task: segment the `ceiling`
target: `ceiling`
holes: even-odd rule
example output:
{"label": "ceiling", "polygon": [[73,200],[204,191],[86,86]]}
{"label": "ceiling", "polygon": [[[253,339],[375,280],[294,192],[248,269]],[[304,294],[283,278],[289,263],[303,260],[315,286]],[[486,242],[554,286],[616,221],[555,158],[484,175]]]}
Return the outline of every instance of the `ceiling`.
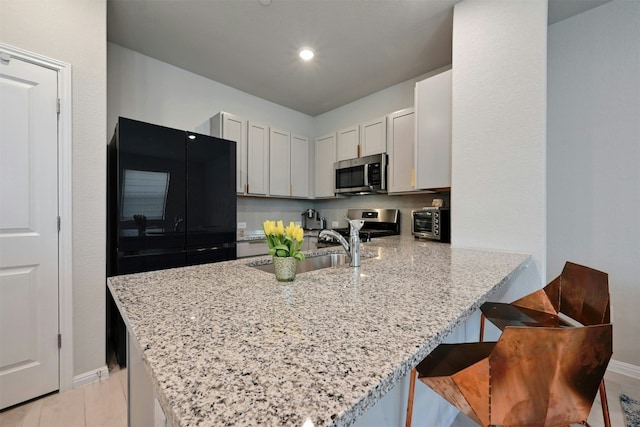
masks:
{"label": "ceiling", "polygon": [[[270,0],[255,0],[107,0],[107,38],[111,42],[313,117],[393,85],[416,77],[451,63],[453,5],[462,0]],[[556,22],[611,0],[550,0],[549,23]],[[311,62],[302,62],[297,55],[302,46],[311,46],[317,55]]]}

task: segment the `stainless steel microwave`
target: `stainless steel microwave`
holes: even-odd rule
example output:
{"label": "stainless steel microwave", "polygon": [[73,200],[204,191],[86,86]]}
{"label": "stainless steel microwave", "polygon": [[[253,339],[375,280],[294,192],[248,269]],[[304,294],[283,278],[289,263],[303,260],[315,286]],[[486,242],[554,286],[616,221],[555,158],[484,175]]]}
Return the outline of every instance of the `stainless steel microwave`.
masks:
{"label": "stainless steel microwave", "polygon": [[334,191],[338,194],[360,194],[383,193],[387,193],[387,182],[386,178],[388,160],[386,154],[378,154],[374,155],[341,161],[334,163],[335,177],[335,186]]}
{"label": "stainless steel microwave", "polygon": [[423,238],[445,242],[450,242],[450,212],[449,208],[435,207],[426,207],[422,209],[412,211],[412,233],[415,238]]}

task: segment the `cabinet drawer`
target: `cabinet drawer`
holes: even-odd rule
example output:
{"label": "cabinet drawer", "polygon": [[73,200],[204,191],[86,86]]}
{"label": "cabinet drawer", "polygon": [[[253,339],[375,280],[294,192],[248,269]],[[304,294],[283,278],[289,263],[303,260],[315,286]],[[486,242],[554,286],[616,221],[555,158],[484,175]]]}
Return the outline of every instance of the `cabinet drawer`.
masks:
{"label": "cabinet drawer", "polygon": [[237,243],[237,258],[242,258],[255,256],[266,255],[268,254],[268,246],[266,241],[260,240],[255,240],[253,241],[246,241]]}

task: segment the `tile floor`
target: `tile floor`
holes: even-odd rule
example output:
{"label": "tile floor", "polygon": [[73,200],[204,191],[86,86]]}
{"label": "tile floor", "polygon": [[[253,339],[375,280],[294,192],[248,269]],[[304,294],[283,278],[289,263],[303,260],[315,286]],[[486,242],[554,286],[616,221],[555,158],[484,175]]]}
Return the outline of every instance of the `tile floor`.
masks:
{"label": "tile floor", "polygon": [[[127,427],[126,406],[126,370],[118,370],[117,368],[111,371],[109,378],[63,393],[56,393],[4,411],[0,412],[0,426],[5,427]],[[609,372],[605,375],[612,427],[623,427],[624,423],[618,395],[622,392],[632,396],[640,397],[640,380]],[[599,397],[597,398],[588,421],[592,427],[604,427]],[[461,413],[450,427],[473,427],[477,425]],[[413,427],[419,427],[416,422]]]}

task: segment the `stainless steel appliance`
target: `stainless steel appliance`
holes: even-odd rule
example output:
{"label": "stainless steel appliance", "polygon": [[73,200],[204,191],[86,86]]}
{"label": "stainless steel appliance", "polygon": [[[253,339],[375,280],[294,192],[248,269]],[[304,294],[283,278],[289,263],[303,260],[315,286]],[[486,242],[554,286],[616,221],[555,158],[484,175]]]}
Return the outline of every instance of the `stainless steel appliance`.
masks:
{"label": "stainless steel appliance", "polygon": [[[347,213],[347,218],[351,220],[364,220],[364,223],[359,232],[360,241],[365,242],[369,241],[373,238],[396,235],[400,235],[400,213],[398,209],[349,209]],[[318,247],[333,246],[341,244],[335,239],[323,235],[323,238],[318,240]],[[346,238],[349,238],[349,228],[338,228],[333,230]]]}
{"label": "stainless steel appliance", "polygon": [[445,242],[450,242],[450,212],[449,208],[437,207],[425,207],[421,209],[412,211],[412,234],[417,238],[423,238]]}
{"label": "stainless steel appliance", "polygon": [[308,230],[320,230],[326,228],[326,221],[324,217],[320,217],[319,213],[314,209],[308,209],[301,213],[302,219],[301,223],[303,229]]}
{"label": "stainless steel appliance", "polygon": [[387,164],[388,162],[386,154],[379,154],[341,161],[334,163],[335,179],[335,193],[340,194],[348,194],[355,195],[387,192]]}

